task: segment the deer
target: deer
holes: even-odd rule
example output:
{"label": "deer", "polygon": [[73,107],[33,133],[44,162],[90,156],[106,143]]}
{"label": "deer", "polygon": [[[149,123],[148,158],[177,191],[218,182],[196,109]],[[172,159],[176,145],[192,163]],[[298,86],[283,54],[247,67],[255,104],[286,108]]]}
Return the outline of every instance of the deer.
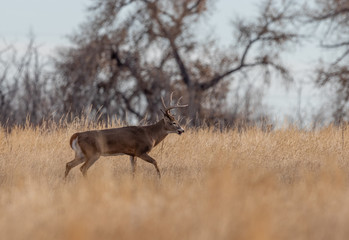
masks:
{"label": "deer", "polygon": [[171,94],[169,107],[166,106],[163,98],[161,97],[162,104],[165,109],[160,109],[163,114],[163,118],[154,124],[145,126],[130,126],[98,130],[93,130],[74,133],[70,139],[70,145],[75,153],[75,158],[71,161],[66,163],[65,178],[66,179],[71,169],[82,163],[84,164],[79,168],[84,177],[86,177],[88,169],[102,156],[111,156],[126,155],[130,156],[133,177],[135,175],[137,159],[138,158],[154,165],[159,179],[161,178],[161,174],[155,159],[149,156],[149,152],[162,141],[163,141],[168,134],[173,133],[180,135],[185,132],[170,111],[176,108],[183,108],[189,105],[180,105],[181,98],[179,98],[176,105],[171,106],[172,100],[172,94]]}

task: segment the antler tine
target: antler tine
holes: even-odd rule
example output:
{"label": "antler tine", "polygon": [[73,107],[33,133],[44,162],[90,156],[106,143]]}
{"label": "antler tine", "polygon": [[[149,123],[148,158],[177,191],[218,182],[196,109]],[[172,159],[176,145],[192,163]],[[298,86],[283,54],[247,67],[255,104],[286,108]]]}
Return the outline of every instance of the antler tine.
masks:
{"label": "antler tine", "polygon": [[180,108],[184,107],[188,107],[188,104],[182,105],[180,105],[180,102],[183,97],[182,95],[178,100],[176,106]]}
{"label": "antler tine", "polygon": [[177,101],[176,105],[179,106],[180,102],[183,97],[182,95]]}
{"label": "antler tine", "polygon": [[170,96],[170,106],[168,107],[167,107],[163,98],[162,96],[161,98],[162,104],[164,108],[164,111],[161,110],[164,114],[169,115],[171,115],[170,110],[174,109],[175,108],[183,108],[189,106],[187,105],[180,105],[180,100],[181,102],[182,97],[179,98],[175,106],[171,106],[172,105],[173,97],[173,91]]}
{"label": "antler tine", "polygon": [[161,99],[165,112],[167,108],[163,98],[161,95]]}
{"label": "antler tine", "polygon": [[167,112],[175,108],[181,108],[188,107],[188,105],[179,105],[177,106],[172,106],[167,108],[166,111]]}
{"label": "antler tine", "polygon": [[170,105],[172,105],[173,97],[173,93],[175,92],[171,92],[170,99]]}
{"label": "antler tine", "polygon": [[[170,113],[169,112],[170,110],[176,108],[183,108],[189,106],[187,105],[180,105],[180,100],[182,99],[182,95],[178,100],[175,106],[171,106],[167,108],[166,107],[166,112]],[[171,95],[171,102],[172,100],[172,93]]]}

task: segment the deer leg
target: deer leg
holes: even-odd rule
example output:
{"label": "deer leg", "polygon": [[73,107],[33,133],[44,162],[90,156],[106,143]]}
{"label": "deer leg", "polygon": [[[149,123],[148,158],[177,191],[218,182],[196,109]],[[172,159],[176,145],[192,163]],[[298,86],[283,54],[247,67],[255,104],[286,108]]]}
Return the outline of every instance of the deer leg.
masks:
{"label": "deer leg", "polygon": [[134,177],[136,169],[137,164],[137,160],[136,157],[132,156],[130,156],[130,160],[131,164],[133,177]]}
{"label": "deer leg", "polygon": [[86,177],[87,171],[99,158],[100,156],[100,154],[95,154],[97,155],[94,155],[88,158],[82,166],[81,166],[80,170],[82,173],[84,177]]}
{"label": "deer leg", "polygon": [[81,157],[76,156],[75,159],[67,163],[66,165],[65,178],[66,178],[69,173],[71,169],[85,161],[85,158],[83,156],[79,156]]}
{"label": "deer leg", "polygon": [[159,178],[161,178],[161,175],[158,167],[157,164],[156,160],[151,157],[147,154],[146,153],[139,156],[139,157],[144,160],[154,165],[154,167],[155,167],[158,174]]}

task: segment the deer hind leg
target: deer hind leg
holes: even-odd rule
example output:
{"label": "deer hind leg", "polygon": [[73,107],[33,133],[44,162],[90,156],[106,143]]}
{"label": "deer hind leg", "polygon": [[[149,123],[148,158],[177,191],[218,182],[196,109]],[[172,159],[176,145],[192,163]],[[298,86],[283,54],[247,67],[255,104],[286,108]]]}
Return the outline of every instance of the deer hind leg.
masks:
{"label": "deer hind leg", "polygon": [[66,164],[65,179],[69,173],[71,169],[85,161],[85,160],[84,156],[80,156],[76,155],[74,159]]}
{"label": "deer hind leg", "polygon": [[161,178],[161,175],[158,167],[157,164],[156,160],[151,157],[147,154],[146,153],[139,156],[139,157],[144,160],[154,165],[154,167],[155,167],[159,178]]}
{"label": "deer hind leg", "polygon": [[81,166],[80,170],[82,173],[84,177],[86,177],[87,171],[99,158],[100,156],[100,154],[96,154],[89,157],[88,157],[84,164]]}
{"label": "deer hind leg", "polygon": [[131,164],[133,177],[134,177],[137,165],[137,158],[134,156],[130,156],[130,160]]}

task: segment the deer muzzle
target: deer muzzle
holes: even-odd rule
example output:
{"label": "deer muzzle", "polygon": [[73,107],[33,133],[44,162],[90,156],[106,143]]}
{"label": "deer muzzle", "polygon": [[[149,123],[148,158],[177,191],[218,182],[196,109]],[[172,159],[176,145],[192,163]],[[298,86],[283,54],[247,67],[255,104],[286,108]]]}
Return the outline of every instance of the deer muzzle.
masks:
{"label": "deer muzzle", "polygon": [[181,129],[177,129],[177,132],[180,136],[183,132],[184,134],[184,129],[180,128]]}

